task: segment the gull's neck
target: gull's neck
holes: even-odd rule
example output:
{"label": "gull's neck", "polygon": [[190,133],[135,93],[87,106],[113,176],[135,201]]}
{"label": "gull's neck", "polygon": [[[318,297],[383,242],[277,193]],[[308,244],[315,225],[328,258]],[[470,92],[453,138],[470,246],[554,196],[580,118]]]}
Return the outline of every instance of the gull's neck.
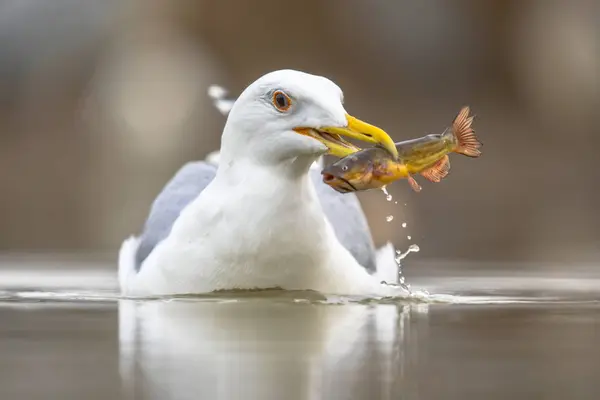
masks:
{"label": "gull's neck", "polygon": [[266,164],[250,158],[242,158],[234,160],[225,158],[220,161],[214,183],[221,193],[228,193],[236,201],[241,202],[248,211],[253,210],[260,216],[268,217],[270,213],[282,215],[301,213],[312,220],[312,229],[316,230],[325,229],[326,221],[313,185],[308,173],[310,166],[315,162],[315,157],[298,157],[273,164]]}

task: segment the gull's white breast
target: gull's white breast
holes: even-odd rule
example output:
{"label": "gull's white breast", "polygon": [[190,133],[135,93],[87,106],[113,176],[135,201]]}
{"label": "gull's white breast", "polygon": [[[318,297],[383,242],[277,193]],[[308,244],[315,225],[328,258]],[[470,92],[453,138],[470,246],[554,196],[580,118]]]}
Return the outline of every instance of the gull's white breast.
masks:
{"label": "gull's white breast", "polygon": [[144,262],[139,273],[127,282],[126,294],[141,294],[197,293],[236,288],[245,289],[281,287],[285,289],[310,289],[332,293],[375,293],[378,284],[338,241],[322,210],[307,174],[294,178],[273,174],[266,170],[258,169],[255,173],[243,175],[243,181],[237,181],[230,176],[219,176],[183,211],[173,227],[170,235],[156,247]]}

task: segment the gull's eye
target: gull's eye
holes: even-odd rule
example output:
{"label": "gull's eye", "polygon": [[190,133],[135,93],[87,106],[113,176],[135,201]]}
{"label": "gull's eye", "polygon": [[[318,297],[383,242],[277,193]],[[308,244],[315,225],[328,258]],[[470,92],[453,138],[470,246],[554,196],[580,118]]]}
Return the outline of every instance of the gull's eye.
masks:
{"label": "gull's eye", "polygon": [[278,90],[273,93],[272,102],[276,109],[283,112],[288,111],[292,104],[292,102],[289,96],[283,92],[279,90]]}

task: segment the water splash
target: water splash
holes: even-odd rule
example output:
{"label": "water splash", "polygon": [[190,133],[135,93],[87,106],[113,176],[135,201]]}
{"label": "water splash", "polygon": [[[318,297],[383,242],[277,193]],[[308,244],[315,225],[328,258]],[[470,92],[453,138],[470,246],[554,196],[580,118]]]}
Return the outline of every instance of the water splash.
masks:
{"label": "water splash", "polygon": [[399,250],[396,250],[395,262],[398,268],[398,282],[390,284],[391,283],[383,282],[389,286],[396,286],[401,288],[407,292],[409,296],[418,295],[428,296],[430,294],[425,291],[421,291],[413,293],[411,289],[411,285],[405,282],[405,278],[402,273],[402,267],[401,262],[408,254],[412,252],[416,252],[420,251],[419,246],[415,244],[411,244],[405,253]]}
{"label": "water splash", "polygon": [[398,266],[398,281],[401,286],[410,293],[412,294],[410,284],[405,283],[405,278],[402,273],[402,265],[401,261],[412,252],[419,252],[420,250],[419,246],[415,244],[411,244],[406,252],[402,253],[400,250],[396,250],[397,255],[395,259],[396,263]]}
{"label": "water splash", "polygon": [[403,253],[399,250],[396,250],[397,255],[396,258],[396,262],[398,263],[405,258],[412,252],[416,252],[415,253],[420,251],[420,247],[416,244],[411,244],[407,250],[407,251]]}
{"label": "water splash", "polygon": [[[398,286],[410,294],[412,297],[413,293],[411,290],[410,285],[405,282],[405,278],[402,273],[401,262],[409,253],[413,252],[417,252],[420,250],[417,244],[411,244],[405,253],[398,250],[396,252],[395,262],[398,268],[397,272],[398,276],[398,283],[393,283],[381,282],[391,286]],[[387,201],[389,202],[393,200],[393,196],[388,192],[386,186],[383,186],[381,189],[385,196]],[[394,218],[392,214],[386,216],[386,222],[391,222]],[[407,227],[407,223],[403,222],[401,225],[403,229]],[[411,236],[407,236],[408,240],[411,240]],[[398,204],[398,201],[394,201],[394,204]],[[405,207],[408,203],[404,203]]]}

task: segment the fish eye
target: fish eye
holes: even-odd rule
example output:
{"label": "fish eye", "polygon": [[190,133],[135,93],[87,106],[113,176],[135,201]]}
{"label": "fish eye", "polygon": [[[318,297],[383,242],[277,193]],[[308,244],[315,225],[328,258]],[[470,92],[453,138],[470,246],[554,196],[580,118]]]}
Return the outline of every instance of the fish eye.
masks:
{"label": "fish eye", "polygon": [[348,166],[346,165],[345,165],[341,167],[342,171],[346,172],[348,170]]}
{"label": "fish eye", "polygon": [[283,112],[285,112],[289,110],[292,104],[292,102],[290,98],[287,94],[280,90],[278,90],[273,93],[272,98],[272,103],[277,110]]}

